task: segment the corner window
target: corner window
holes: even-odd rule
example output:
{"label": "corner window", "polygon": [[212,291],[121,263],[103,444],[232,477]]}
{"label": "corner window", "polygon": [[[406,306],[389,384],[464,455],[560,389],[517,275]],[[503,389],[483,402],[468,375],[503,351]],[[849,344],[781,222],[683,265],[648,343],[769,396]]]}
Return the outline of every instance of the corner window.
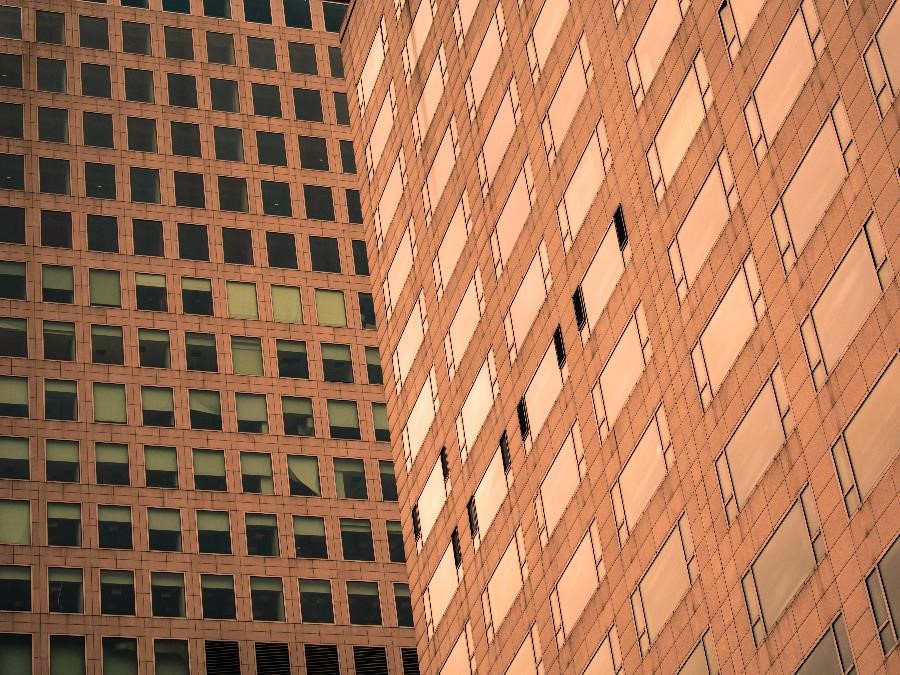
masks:
{"label": "corner window", "polygon": [[381,442],[390,442],[390,433],[386,406],[384,403],[372,402],[373,432],[375,440]]}
{"label": "corner window", "polygon": [[406,561],[401,523],[398,521],[387,520],[386,523],[386,528],[390,561],[398,563],[405,563]]}
{"label": "corner window", "polygon": [[398,501],[398,496],[396,478],[393,462],[389,460],[379,460],[379,470],[382,494],[383,501]]}

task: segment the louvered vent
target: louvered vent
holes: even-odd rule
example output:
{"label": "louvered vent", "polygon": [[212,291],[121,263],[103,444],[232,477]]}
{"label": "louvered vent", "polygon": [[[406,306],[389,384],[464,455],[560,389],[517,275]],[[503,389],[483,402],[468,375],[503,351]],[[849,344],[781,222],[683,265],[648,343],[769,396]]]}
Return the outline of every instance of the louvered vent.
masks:
{"label": "louvered vent", "polygon": [[207,675],[241,675],[239,648],[238,642],[228,641],[205,641],[206,671]]}
{"label": "louvered vent", "polygon": [[401,658],[403,669],[403,675],[420,675],[419,663],[416,648],[401,648]]}
{"label": "louvered vent", "polygon": [[355,669],[356,675],[389,675],[388,670],[386,651],[384,647],[360,646],[354,646],[353,648]]}
{"label": "louvered vent", "polygon": [[340,671],[337,648],[335,645],[325,645],[305,644],[305,655],[307,675],[340,675]]}
{"label": "louvered vent", "polygon": [[257,675],[291,675],[289,649],[287,643],[256,643],[255,646],[257,670]]}

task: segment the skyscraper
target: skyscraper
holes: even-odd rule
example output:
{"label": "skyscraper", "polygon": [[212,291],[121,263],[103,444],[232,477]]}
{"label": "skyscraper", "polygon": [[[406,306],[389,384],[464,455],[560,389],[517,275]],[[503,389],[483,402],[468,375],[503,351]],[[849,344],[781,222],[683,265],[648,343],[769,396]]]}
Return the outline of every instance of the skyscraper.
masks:
{"label": "skyscraper", "polygon": [[330,0],[121,0],[108,1],[0,0],[0,674],[109,675],[415,673],[416,659],[369,273],[357,184],[357,156],[350,129],[339,32],[348,4]]}
{"label": "skyscraper", "polygon": [[899,9],[896,2],[740,0],[707,3],[666,0],[375,0],[354,3],[343,36],[353,132],[360,155],[362,207],[368,235],[392,437],[420,662],[427,673],[884,673],[900,671],[900,561],[897,451],[900,446],[900,375],[897,265],[900,254]]}

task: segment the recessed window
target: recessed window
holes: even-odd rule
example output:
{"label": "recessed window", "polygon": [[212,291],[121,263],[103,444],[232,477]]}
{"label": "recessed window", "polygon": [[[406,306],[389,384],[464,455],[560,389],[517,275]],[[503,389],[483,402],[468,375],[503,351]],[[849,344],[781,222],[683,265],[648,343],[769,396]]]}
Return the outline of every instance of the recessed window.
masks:
{"label": "recessed window", "polygon": [[130,22],[124,21],[122,24],[122,36],[123,52],[128,53],[146,55],[151,55],[151,47],[150,28],[149,24]]}
{"label": "recessed window", "polygon": [[363,460],[347,458],[334,458],[334,465],[335,481],[337,497],[343,499],[367,499],[367,492],[364,465]]}
{"label": "recessed window", "polygon": [[234,582],[232,576],[224,575],[201,574],[201,600],[204,619],[234,619],[236,615],[235,605]]}
{"label": "recessed window", "polygon": [[167,311],[167,298],[166,279],[164,275],[135,273],[136,301],[137,309],[152,311]]}
{"label": "recessed window", "polygon": [[208,232],[206,225],[197,225],[193,224],[179,223],[178,228],[179,257],[187,260],[194,260],[209,261],[209,256]]}
{"label": "recessed window", "polygon": [[91,341],[92,363],[118,365],[122,365],[124,361],[123,332],[121,326],[103,325],[91,325]]}
{"label": "recessed window", "polygon": [[148,152],[157,152],[156,127],[156,121],[152,119],[132,117],[128,117],[126,121],[129,150]]}
{"label": "recessed window", "polygon": [[247,42],[249,63],[250,67],[271,70],[276,70],[276,65],[275,44],[273,40],[253,37],[248,37]]}
{"label": "recessed window", "polygon": [[68,143],[68,111],[64,109],[50,108],[39,107],[38,112],[38,125],[39,139],[43,141],[61,143]]}
{"label": "recessed window", "polygon": [[334,623],[334,614],[330,580],[325,579],[299,579],[301,618],[304,623],[317,623],[330,624]]}
{"label": "recessed window", "polygon": [[279,338],[276,343],[278,370],[279,377],[296,378],[309,379],[309,374],[306,343],[302,341],[280,340]]}
{"label": "recessed window", "polygon": [[41,210],[41,246],[72,249],[72,217],[70,212],[51,211]]}
{"label": "recessed window", "polygon": [[224,451],[220,450],[200,449],[194,449],[193,454],[194,486],[196,490],[221,491],[227,491],[226,469]]}
{"label": "recessed window", "polygon": [[329,166],[326,139],[317,137],[300,136],[299,141],[301,168],[322,171],[329,171]]}
{"label": "recessed window", "polygon": [[203,8],[204,16],[216,18],[229,19],[231,18],[230,0],[203,0]]}
{"label": "recessed window", "polygon": [[341,266],[338,239],[329,237],[309,236],[311,267],[313,271],[339,273],[341,272]]}
{"label": "recessed window", "polygon": [[[57,93],[65,93],[67,89],[67,70],[65,61],[45,58],[37,58],[37,88],[42,91]],[[15,59],[10,59],[11,55],[0,55],[0,85],[10,87],[21,87],[21,57],[16,56]]]}
{"label": "recessed window", "polygon": [[323,518],[312,516],[294,516],[293,520],[296,556],[300,558],[313,559],[328,559],[325,523]]}
{"label": "recessed window", "polygon": [[193,371],[218,372],[215,334],[193,333],[187,332],[185,336],[186,368]]}
{"label": "recessed window", "polygon": [[190,60],[194,60],[193,41],[192,32],[190,29],[167,26],[164,29],[164,35],[166,56],[173,59]]}
{"label": "recessed window", "polygon": [[88,48],[104,50],[109,50],[109,40],[107,19],[98,17],[83,16],[79,16],[79,45],[84,48]]}
{"label": "recessed window", "polygon": [[[23,83],[22,74],[22,56],[18,54],[0,53],[0,86],[14,88],[22,88]],[[42,82],[40,68],[40,61],[48,61],[45,59],[39,59],[39,75],[38,80],[40,89]],[[62,64],[63,79],[65,72],[65,63],[57,60],[54,64]],[[56,89],[45,89],[49,91],[56,91]],[[58,83],[58,75],[54,74]],[[61,84],[64,88],[65,83]]]}
{"label": "recessed window", "polygon": [[162,0],[162,7],[163,11],[179,13],[190,13],[190,0]]}
{"label": "recessed window", "polygon": [[251,88],[254,110],[254,114],[262,116],[273,117],[281,117],[282,115],[279,89],[277,85],[270,85],[258,83],[252,83]]}
{"label": "recessed window", "polygon": [[365,561],[375,561],[371,522],[366,519],[360,519],[340,518],[340,526],[343,556],[344,560]]}
{"label": "recessed window", "polygon": [[131,510],[128,506],[98,505],[98,532],[100,548],[121,549],[132,549]]}
{"label": "recessed window", "polygon": [[177,206],[197,208],[205,208],[205,195],[204,178],[203,174],[197,173],[181,172],[175,171],[174,175],[175,201]]}
{"label": "recessed window", "polygon": [[227,112],[240,112],[240,105],[236,81],[222,79],[210,78],[210,85],[211,106],[213,110]]}
{"label": "recessed window", "polygon": [[328,49],[329,64],[332,77],[341,78],[345,78],[345,72],[341,48],[337,46],[329,46]]}
{"label": "recessed window", "polygon": [[229,161],[236,161],[240,162],[244,160],[242,137],[242,132],[240,128],[214,127],[214,139],[217,159]]}
{"label": "recessed window", "polygon": [[257,131],[256,135],[258,156],[258,160],[260,164],[276,166],[287,166],[287,162],[284,138],[283,134],[273,132]]}
{"label": "recessed window", "polygon": [[285,23],[289,27],[308,29],[312,29],[312,23],[309,0],[284,0]]}
{"label": "recessed window", "polygon": [[94,383],[93,388],[94,421],[99,422],[117,424],[123,424],[127,423],[125,385],[108,383]]}
{"label": "recessed window", "polygon": [[224,262],[234,264],[243,264],[252,265],[254,261],[253,258],[253,250],[251,233],[248,229],[230,228],[222,228],[223,252]]}
{"label": "recessed window", "polygon": [[124,570],[100,570],[100,608],[101,614],[114,615],[135,615],[134,572]]}
{"label": "recessed window", "polygon": [[138,672],[137,639],[121,637],[102,637],[102,660],[104,673],[125,674],[132,675]]}
{"label": "recessed window", "polygon": [[268,265],[271,267],[287,269],[297,269],[298,266],[294,235],[289,233],[275,232],[266,232],[266,239]]}
{"label": "recessed window", "polygon": [[306,215],[308,219],[328,221],[334,221],[335,217],[332,190],[329,186],[309,185],[303,185],[306,210]]}
{"label": "recessed window", "polygon": [[231,341],[233,373],[240,375],[263,375],[263,362],[261,342],[260,338],[254,337],[246,337],[232,336]]}
{"label": "recessed window", "polygon": [[38,10],[35,14],[35,38],[37,42],[49,44],[65,44],[65,14]]}
{"label": "recessed window", "polygon": [[78,419],[77,398],[77,382],[69,380],[56,380],[46,379],[44,383],[44,407],[45,419],[52,420],[74,421]]}
{"label": "recessed window", "polygon": [[31,568],[27,566],[0,565],[0,611],[11,612],[31,612]]}
{"label": "recessed window", "polygon": [[140,255],[162,257],[165,253],[162,222],[153,220],[135,219],[132,222],[132,234],[134,245],[134,255]]}
{"label": "recessed window", "polygon": [[[25,299],[26,295],[25,274],[25,263],[8,261],[0,261],[0,297],[11,299]],[[42,269],[46,271],[49,266],[45,265]]]}
{"label": "recessed window", "polygon": [[386,407],[385,403],[372,402],[373,430],[375,440],[379,442],[390,442],[390,431]]}
{"label": "recessed window", "polygon": [[271,295],[273,311],[273,317],[276,322],[293,323],[302,323],[303,320],[300,293],[300,289],[295,287],[273,285],[271,288]]}
{"label": "recessed window", "polygon": [[321,343],[321,349],[324,380],[330,382],[338,382],[351,383],[354,381],[350,346],[346,345]]}
{"label": "recessed window", "polygon": [[313,44],[288,42],[290,65],[291,71],[295,73],[314,75],[318,74],[315,46]]}
{"label": "recessed window", "polygon": [[246,526],[247,548],[248,555],[269,556],[279,556],[277,520],[275,514],[247,513],[246,518]]}
{"label": "recessed window", "polygon": [[170,368],[170,347],[169,334],[167,330],[144,329],[138,329],[138,339],[140,364],[142,367],[165,368]]}
{"label": "recessed window", "polygon": [[288,217],[292,215],[292,209],[290,189],[289,183],[263,180],[261,183],[261,187],[263,206],[263,211],[266,215],[281,216]]}
{"label": "recessed window", "polygon": [[148,508],[148,523],[149,549],[155,551],[178,552],[182,551],[181,534],[181,524],[180,513],[178,509]]}
{"label": "recessed window", "polygon": [[150,103],[154,102],[153,71],[125,68],[125,96],[127,101],[145,102]]}
{"label": "recessed window", "polygon": [[4,6],[0,6],[0,38],[21,39],[22,35],[21,26],[21,9],[17,7]]}
{"label": "recessed window", "polygon": [[69,160],[63,160],[40,157],[39,160],[39,169],[40,191],[47,194],[66,195],[70,195],[70,179]]}
{"label": "recessed window", "polygon": [[222,211],[241,212],[245,213],[249,211],[249,204],[247,182],[246,178],[241,178],[222,176],[218,177],[219,206]]}
{"label": "recessed window", "polygon": [[344,19],[348,9],[348,2],[335,2],[326,0],[322,3],[323,7],[324,23],[326,31],[336,33],[340,32]]}
{"label": "recessed window", "polygon": [[192,429],[222,430],[222,423],[221,404],[219,392],[204,390],[189,390],[190,425]]}
{"label": "recessed window", "polygon": [[284,434],[289,435],[311,437],[315,436],[314,421],[311,399],[303,397],[296,397],[282,396],[282,410],[284,429]]}
{"label": "recessed window", "polygon": [[318,464],[318,460],[315,456],[295,455],[289,455],[287,459],[290,490],[290,494],[294,496],[321,496],[321,491]]}
{"label": "recessed window", "polygon": [[342,172],[345,173],[355,174],[357,171],[353,142],[348,140],[340,140],[340,151],[342,167]]}
{"label": "recessed window", "polygon": [[358,296],[360,315],[360,323],[362,328],[368,330],[376,330],[376,320],[373,297],[371,293],[360,292]]}
{"label": "recessed window", "polygon": [[213,316],[213,310],[212,285],[209,279],[183,277],[182,280],[182,307],[185,314],[190,314],[208,316]]}
{"label": "recessed window", "polygon": [[147,487],[174,489],[178,488],[178,474],[177,453],[175,447],[151,446],[144,446],[145,476],[145,483]]}
{"label": "recessed window", "polygon": [[228,309],[229,318],[258,319],[258,311],[255,284],[244,282],[228,281],[226,284],[226,289]]}
{"label": "recessed window", "polygon": [[393,461],[379,460],[379,470],[383,501],[398,501],[398,496],[396,479],[396,475],[394,469]]}
{"label": "recessed window", "polygon": [[343,292],[338,290],[324,289],[315,289],[315,295],[318,324],[322,326],[339,327],[346,327],[347,325],[345,301]]}
{"label": "recessed window", "polygon": [[6,103],[0,103],[0,136],[10,138],[23,138],[23,106],[20,104]]}
{"label": "recessed window", "polygon": [[301,121],[322,122],[324,121],[321,97],[321,92],[318,90],[299,88],[294,88],[293,91],[296,119]]}
{"label": "recessed window", "polygon": [[348,222],[356,224],[363,224],[363,220],[362,209],[359,190],[353,189],[346,189],[345,193],[348,215]]}
{"label": "recessed window", "polygon": [[65,613],[78,614],[83,613],[83,570],[75,568],[48,567],[48,583],[49,611],[53,613]]}
{"label": "recessed window", "polygon": [[378,584],[374,582],[347,581],[347,591],[349,610],[349,620],[352,625],[382,625]]}
{"label": "recessed window", "polygon": [[87,214],[87,223],[88,249],[92,251],[107,252],[117,253],[119,249],[118,242],[118,230],[117,219],[112,216],[103,216],[92,214]]}
{"label": "recessed window", "polygon": [[130,167],[130,179],[131,201],[139,203],[146,203],[159,204],[161,196],[160,191],[159,169],[153,169],[134,167]]}
{"label": "recessed window", "polygon": [[24,155],[0,154],[0,189],[23,191],[25,186],[24,167]]}
{"label": "recessed window", "polygon": [[349,107],[347,94],[343,92],[334,92],[333,95],[336,119],[337,124],[349,127],[350,123]]}
{"label": "recessed window", "polygon": [[250,22],[268,24],[272,24],[272,17],[271,13],[270,0],[243,0],[244,12],[244,17],[246,21]]}
{"label": "recessed window", "polygon": [[22,500],[0,500],[0,521],[5,525],[0,531],[0,543],[12,545],[30,545],[31,539],[30,502]]}
{"label": "recessed window", "polygon": [[[184,577],[183,573],[159,572],[150,572],[151,588],[151,609],[153,617],[185,617],[185,600]],[[174,652],[166,643],[181,643],[181,640],[156,640],[154,645],[155,651],[157,673],[180,673],[169,660],[182,655]],[[187,645],[185,641],[183,658],[187,658]]]}
{"label": "recessed window", "polygon": [[28,480],[30,476],[29,443],[27,438],[11,437],[0,437],[0,477],[10,479]]}
{"label": "recessed window", "polygon": [[380,350],[376,347],[365,347],[367,378],[369,384],[383,384],[383,373],[381,363]]}
{"label": "recessed window", "polygon": [[74,635],[51,635],[49,641],[50,672],[54,673],[71,671],[74,675],[83,675],[85,671],[85,637]]}
{"label": "recessed window", "polygon": [[112,270],[91,269],[89,272],[89,280],[90,302],[91,306],[110,307],[121,307],[120,275],[118,271]]}
{"label": "recessed window", "polygon": [[285,621],[282,579],[276,578],[250,576],[250,588],[252,615],[254,621]]}
{"label": "recessed window", "polygon": [[0,356],[17,357],[27,357],[27,349],[28,345],[27,332],[27,322],[25,319],[11,318],[0,318]]}
{"label": "recessed window", "polygon": [[247,433],[268,433],[269,431],[265,394],[235,393],[235,400],[237,423],[237,431]]}
{"label": "recessed window", "polygon": [[105,65],[86,63],[81,63],[81,75],[82,95],[87,96],[105,98],[111,98],[111,88],[110,67]]}
{"label": "recessed window", "polygon": [[213,32],[206,32],[207,56],[209,63],[231,65],[235,65],[234,43],[232,34],[228,34]]}
{"label": "recessed window", "polygon": [[75,483],[80,482],[80,469],[79,446],[78,441],[54,440],[48,439],[45,444],[46,456],[45,467],[47,481]]}
{"label": "recessed window", "polygon": [[43,321],[44,359],[52,360],[75,361],[75,332],[74,323]]}
{"label": "recessed window", "polygon": [[199,125],[187,123],[175,122],[171,122],[171,131],[172,151],[174,155],[197,157],[201,157],[201,147],[200,130]]}
{"label": "recessed window", "polygon": [[128,446],[123,444],[97,443],[95,447],[96,461],[96,483],[104,485],[130,485]]}
{"label": "recessed window", "polygon": [[169,104],[178,107],[197,108],[197,96],[196,81],[194,76],[171,73],[167,73]]}
{"label": "recessed window", "polygon": [[173,390],[168,387],[157,387],[141,386],[142,421],[144,426],[169,427],[174,427],[174,405]]}
{"label": "recessed window", "polygon": [[111,164],[102,164],[87,162],[84,164],[85,180],[85,192],[86,196],[100,199],[116,199],[116,175],[115,166]]}
{"label": "recessed window", "polygon": [[4,206],[0,206],[0,242],[16,244],[25,244],[25,209],[21,207]]}
{"label": "recessed window", "polygon": [[414,627],[411,596],[408,584],[402,583],[394,583],[395,606],[398,624],[398,626],[405,627]]}
{"label": "recessed window", "polygon": [[198,552],[203,553],[230,554],[231,550],[230,525],[228,512],[218,511],[197,511]]}

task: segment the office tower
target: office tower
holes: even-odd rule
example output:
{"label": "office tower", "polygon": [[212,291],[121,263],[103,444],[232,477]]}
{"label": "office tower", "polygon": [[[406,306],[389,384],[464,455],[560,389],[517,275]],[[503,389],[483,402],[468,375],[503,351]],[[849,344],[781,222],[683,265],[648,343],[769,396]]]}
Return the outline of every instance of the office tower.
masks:
{"label": "office tower", "polygon": [[339,32],[348,5],[330,0],[113,0],[107,3],[48,0],[0,0],[0,512],[0,674],[108,675],[414,673],[417,668],[399,521],[357,184],[357,156],[349,125]]}
{"label": "office tower", "polygon": [[360,156],[362,205],[370,250],[380,337],[421,670],[430,673],[884,673],[900,671],[900,562],[897,451],[900,446],[900,375],[897,268],[900,263],[898,92],[900,85],[900,7],[890,0],[733,0],[711,3],[664,0],[373,0],[355,3],[343,32],[353,133]]}

